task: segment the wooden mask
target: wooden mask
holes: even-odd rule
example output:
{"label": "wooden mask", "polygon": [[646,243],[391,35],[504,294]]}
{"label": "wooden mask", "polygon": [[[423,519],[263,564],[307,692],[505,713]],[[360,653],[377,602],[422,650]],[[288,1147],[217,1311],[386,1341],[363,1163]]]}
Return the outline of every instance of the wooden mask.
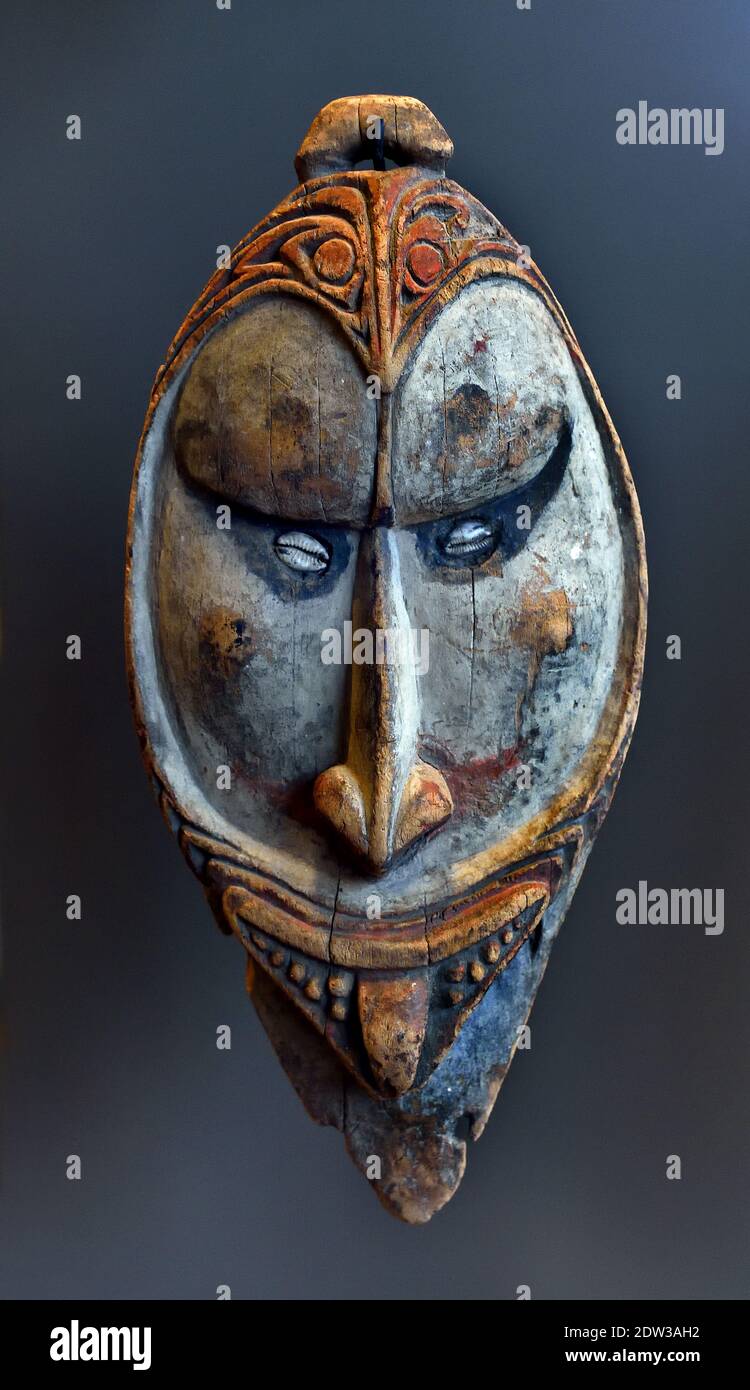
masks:
{"label": "wooden mask", "polygon": [[190,310],[156,378],[138,454],[130,509],[126,619],[132,696],[144,752],[164,812],[223,930],[235,934],[247,951],[249,993],[283,1065],[313,1118],[343,1130],[349,1152],[388,1209],[408,1222],[425,1221],[451,1197],[464,1173],[467,1139],[481,1134],[526,1023],[549,953],[615,788],[636,718],[645,630],[645,561],[638,503],[621,445],[568,321],[538,269],[495,217],[444,174],[452,143],[430,111],[410,97],[364,96],[333,101],[314,120],[296,159],[300,185],[238,245]]}

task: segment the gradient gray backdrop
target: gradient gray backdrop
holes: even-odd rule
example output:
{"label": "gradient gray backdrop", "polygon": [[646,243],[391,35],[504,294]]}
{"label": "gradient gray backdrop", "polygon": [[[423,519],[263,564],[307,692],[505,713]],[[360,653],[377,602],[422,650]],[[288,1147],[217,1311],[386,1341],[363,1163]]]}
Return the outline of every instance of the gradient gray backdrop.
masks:
{"label": "gradient gray backdrop", "polygon": [[[4,695],[3,739],[4,1133],[2,1292],[11,1297],[213,1298],[220,1282],[242,1299],[512,1299],[522,1283],[539,1299],[748,1297],[749,1289],[747,788],[748,666],[748,4],[742,0],[535,0],[527,13],[510,0],[379,0],[369,3],[234,0],[229,13],[207,0],[34,3],[3,5],[4,365],[2,370]],[[642,711],[620,789],[556,948],[532,1016],[533,1050],[518,1057],[456,1199],[425,1229],[401,1227],[381,1208],[346,1156],[340,1136],[309,1122],[245,997],[241,946],[220,936],[152,801],[129,717],[121,634],[123,540],[132,462],[154,372],[173,333],[214,267],[217,243],[234,243],[294,185],[292,156],[314,113],[332,97],[367,91],[415,94],[435,110],[456,143],[451,172],[527,243],[569,314],[626,446],[643,507],[651,577],[650,635]],[[644,98],[653,105],[726,108],[726,153],[709,158],[698,148],[622,148],[615,142],[615,112]],[[711,939],[698,927],[621,927],[614,922],[615,892],[646,878],[651,886],[726,888],[726,932]],[[65,897],[82,894],[83,922],[66,922]],[[82,1155],[84,1181],[66,1180],[65,1156]],[[65,660],[65,637],[82,636],[84,661]],[[66,402],[65,378],[82,375],[83,401]],[[666,1155],[682,1156],[683,1181],[665,1180]],[[666,401],[665,377],[682,376],[683,401]],[[218,1023],[232,1025],[232,1052],[215,1049]],[[82,116],[83,141],[65,139],[67,114]],[[682,662],[665,660],[665,638],[682,636]]]}

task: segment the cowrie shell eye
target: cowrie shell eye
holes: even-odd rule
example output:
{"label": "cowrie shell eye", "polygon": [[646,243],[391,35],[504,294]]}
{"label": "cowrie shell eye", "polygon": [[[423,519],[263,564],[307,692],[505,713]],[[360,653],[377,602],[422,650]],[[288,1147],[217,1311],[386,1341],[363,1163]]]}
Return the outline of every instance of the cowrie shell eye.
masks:
{"label": "cowrie shell eye", "polygon": [[290,569],[304,573],[322,573],[327,569],[330,561],[330,551],[322,542],[307,534],[299,532],[291,532],[280,535],[274,542],[274,549],[278,557]]}
{"label": "cowrie shell eye", "polygon": [[495,534],[492,528],[485,522],[475,519],[469,519],[459,523],[452,529],[443,543],[444,552],[451,557],[472,556],[488,552],[495,544]]}

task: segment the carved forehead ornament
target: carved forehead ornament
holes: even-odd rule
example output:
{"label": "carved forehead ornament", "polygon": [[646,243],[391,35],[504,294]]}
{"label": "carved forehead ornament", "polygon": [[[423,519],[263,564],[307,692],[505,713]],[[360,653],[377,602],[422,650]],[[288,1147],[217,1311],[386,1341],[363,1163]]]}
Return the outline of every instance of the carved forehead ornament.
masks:
{"label": "carved forehead ornament", "polygon": [[463,1176],[468,1138],[480,1136],[519,1042],[554,941],[617,782],[636,718],[645,630],[645,560],[638,504],[620,442],[567,319],[539,271],[496,218],[444,173],[453,145],[435,117],[416,99],[375,95],[335,100],[317,115],[296,157],[299,186],[240,243],[191,308],[155,381],[136,463],[130,509],[126,617],[132,696],[143,749],[162,809],[221,926],[246,948],[249,994],[287,1074],[314,1119],[342,1130],[351,1155],[388,1209],[408,1222],[424,1222],[450,1198]]}

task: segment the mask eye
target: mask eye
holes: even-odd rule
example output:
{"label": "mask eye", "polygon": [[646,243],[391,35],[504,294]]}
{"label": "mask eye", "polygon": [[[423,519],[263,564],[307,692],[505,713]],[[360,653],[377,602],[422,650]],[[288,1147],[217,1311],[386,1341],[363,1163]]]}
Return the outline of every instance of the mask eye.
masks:
{"label": "mask eye", "polygon": [[451,559],[466,559],[469,564],[488,556],[495,548],[497,541],[496,529],[486,522],[478,519],[466,519],[456,524],[442,540],[441,545],[444,554]]}
{"label": "mask eye", "polygon": [[305,574],[319,574],[326,571],[330,562],[330,549],[316,538],[304,533],[294,531],[278,536],[274,543],[274,549],[277,556],[289,569]]}

